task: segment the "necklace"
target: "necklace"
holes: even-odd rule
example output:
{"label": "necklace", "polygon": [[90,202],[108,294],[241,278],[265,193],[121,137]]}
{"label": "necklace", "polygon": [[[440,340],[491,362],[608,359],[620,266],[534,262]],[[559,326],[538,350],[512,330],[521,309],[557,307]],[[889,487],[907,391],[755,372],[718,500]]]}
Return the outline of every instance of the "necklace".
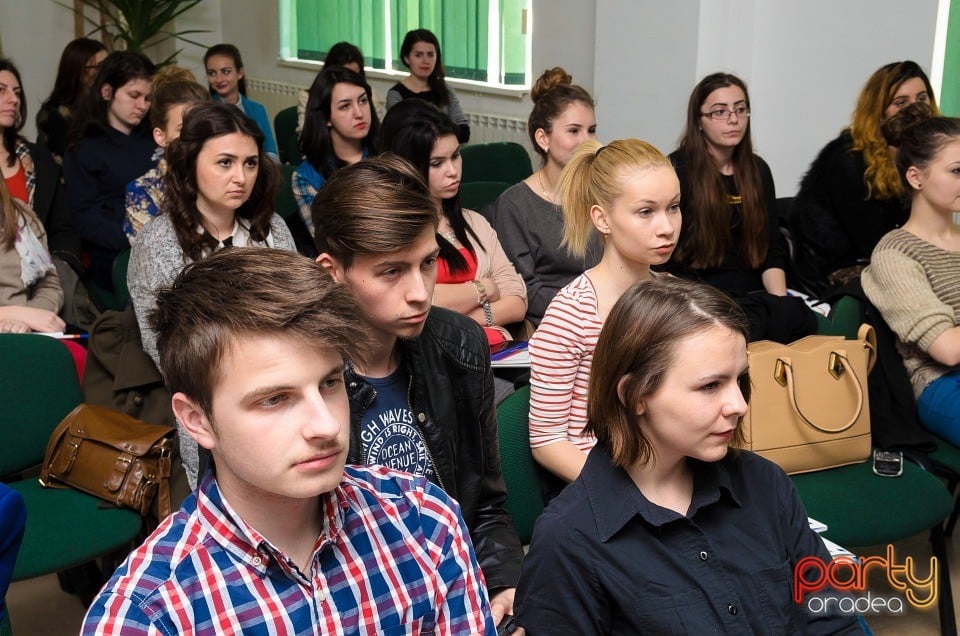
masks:
{"label": "necklace", "polygon": [[456,244],[458,240],[456,235],[452,228],[446,221],[444,218],[444,221],[438,229],[438,233],[446,240],[453,245],[457,245]]}
{"label": "necklace", "polygon": [[543,177],[543,171],[542,169],[537,172],[538,182],[540,186],[541,191],[544,197],[551,203],[556,204],[555,199],[555,195],[550,195],[547,191],[544,186]]}

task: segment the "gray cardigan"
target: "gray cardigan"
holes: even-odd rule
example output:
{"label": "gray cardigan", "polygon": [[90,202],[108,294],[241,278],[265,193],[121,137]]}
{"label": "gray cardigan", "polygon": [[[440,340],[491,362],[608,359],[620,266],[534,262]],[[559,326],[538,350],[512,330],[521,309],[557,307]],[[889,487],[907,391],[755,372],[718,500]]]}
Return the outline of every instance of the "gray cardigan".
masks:
{"label": "gray cardigan", "polygon": [[[183,253],[168,215],[161,214],[146,224],[139,232],[132,247],[127,278],[127,283],[141,333],[143,347],[159,369],[156,335],[149,324],[148,316],[156,306],[156,293],[162,287],[170,285],[181,271],[191,262]],[[274,213],[271,222],[271,229],[264,244],[256,243],[252,245],[271,247],[296,252],[294,240],[283,219]],[[180,428],[180,453],[192,488],[196,487],[199,465],[197,443]]]}
{"label": "gray cardigan", "polygon": [[590,238],[585,258],[578,258],[560,246],[563,230],[563,219],[560,207],[541,198],[523,181],[504,191],[491,207],[492,224],[507,255],[526,284],[528,303],[526,318],[536,327],[542,319],[548,305],[559,290],[586,270],[598,263],[602,254],[602,246],[596,234]]}

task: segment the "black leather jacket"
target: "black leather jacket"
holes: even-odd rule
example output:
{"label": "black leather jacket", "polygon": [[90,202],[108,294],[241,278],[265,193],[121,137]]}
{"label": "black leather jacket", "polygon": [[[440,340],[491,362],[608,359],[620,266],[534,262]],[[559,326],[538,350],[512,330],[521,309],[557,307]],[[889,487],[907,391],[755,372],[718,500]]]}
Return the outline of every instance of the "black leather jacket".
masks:
{"label": "black leather jacket", "polygon": [[[505,508],[506,490],[501,471],[496,414],[493,402],[493,381],[487,342],[477,324],[458,313],[435,307],[431,311],[421,335],[415,339],[401,340],[401,364],[405,365],[410,378],[408,401],[425,442],[442,489],[459,502],[489,591],[516,586],[523,554],[521,543]],[[350,402],[351,424],[349,463],[363,463],[361,432],[363,414],[374,398],[374,389],[348,365],[345,375]]]}

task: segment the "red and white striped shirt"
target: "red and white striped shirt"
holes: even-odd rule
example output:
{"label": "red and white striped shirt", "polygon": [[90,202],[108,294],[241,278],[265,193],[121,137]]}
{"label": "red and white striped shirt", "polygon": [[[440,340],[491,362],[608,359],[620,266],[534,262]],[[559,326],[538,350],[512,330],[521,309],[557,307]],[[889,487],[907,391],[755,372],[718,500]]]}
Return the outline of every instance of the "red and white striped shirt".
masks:
{"label": "red and white striped shirt", "polygon": [[564,440],[569,441],[585,453],[597,443],[594,436],[581,436],[587,420],[587,394],[593,355],[603,323],[600,317],[596,292],[588,274],[584,272],[559,291],[546,310],[544,317],[529,343],[531,386],[529,428],[531,448],[542,447]]}

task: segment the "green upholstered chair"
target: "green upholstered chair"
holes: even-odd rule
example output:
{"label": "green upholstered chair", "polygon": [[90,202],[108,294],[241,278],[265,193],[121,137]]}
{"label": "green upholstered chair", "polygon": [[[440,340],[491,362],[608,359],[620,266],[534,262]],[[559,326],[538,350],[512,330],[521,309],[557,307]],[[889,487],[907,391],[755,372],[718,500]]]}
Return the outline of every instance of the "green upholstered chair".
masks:
{"label": "green upholstered chair", "polygon": [[298,164],[300,157],[298,146],[298,137],[296,132],[297,120],[297,105],[280,110],[274,117],[274,126],[279,158],[282,164]]}
{"label": "green upholstered chair", "polygon": [[957,492],[960,485],[960,448],[941,438],[934,436],[938,448],[929,454],[929,458],[933,461],[935,470],[947,480],[947,488],[955,497],[954,508],[945,526],[945,536],[951,537],[960,513],[960,493]]}
{"label": "green upholstered chair", "polygon": [[530,390],[529,386],[519,389],[504,400],[497,409],[501,466],[507,489],[506,507],[523,545],[529,544],[533,531],[534,524],[544,508],[537,466],[531,454],[529,443],[528,421]]}
{"label": "green upholstered chair", "polygon": [[501,181],[477,181],[473,182],[463,182],[460,188],[460,198],[462,207],[483,213],[484,209],[496,200],[502,192],[509,188],[512,184]]}
{"label": "green upholstered chair", "polygon": [[118,255],[114,261],[112,269],[112,277],[114,288],[114,296],[119,310],[124,310],[129,306],[130,300],[129,291],[127,283],[127,276],[131,251],[128,249]]}
{"label": "green upholstered chair", "polygon": [[939,561],[939,608],[941,634],[952,635],[957,633],[943,523],[953,509],[952,497],[937,476],[910,462],[904,462],[902,476],[895,478],[878,477],[873,473],[870,461],[838,468],[790,476],[809,515],[829,526],[824,536],[845,547],[882,545],[892,543],[929,530],[933,553]]}
{"label": "green upholstered chair", "polygon": [[298,203],[293,193],[291,179],[296,167],[292,165],[282,164],[280,168],[281,180],[278,186],[274,201],[274,210],[283,219],[290,230],[299,252],[304,255],[314,259],[317,255],[313,239],[300,214]]}
{"label": "green upholstered chair", "polygon": [[493,143],[466,145],[461,150],[463,165],[462,182],[493,181],[505,182],[510,185],[516,184],[532,174],[533,170],[530,157],[525,148],[519,144],[512,142],[495,142]]}
{"label": "green upholstered chair", "polygon": [[131,510],[116,508],[84,493],[71,489],[43,488],[31,470],[42,463],[49,436],[63,418],[82,401],[82,393],[72,357],[62,343],[46,336],[25,334],[0,334],[0,402],[3,406],[3,414],[0,418],[0,478],[24,497],[27,509],[26,530],[13,575],[15,581],[63,570],[132,547],[142,528],[142,517]]}

